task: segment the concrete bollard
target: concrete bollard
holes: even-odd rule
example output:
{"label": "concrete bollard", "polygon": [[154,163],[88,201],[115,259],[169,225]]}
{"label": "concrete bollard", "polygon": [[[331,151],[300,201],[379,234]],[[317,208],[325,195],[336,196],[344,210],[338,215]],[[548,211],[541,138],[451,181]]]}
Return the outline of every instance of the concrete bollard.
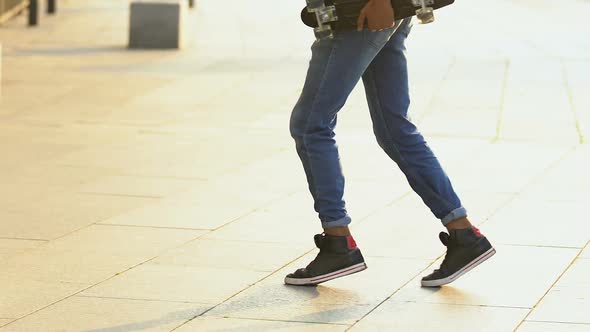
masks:
{"label": "concrete bollard", "polygon": [[55,14],[57,9],[57,0],[47,0],[47,13],[50,14]]}
{"label": "concrete bollard", "polygon": [[183,41],[184,24],[183,22],[186,10],[187,4],[186,0],[135,0],[131,2],[130,15],[129,48],[150,49],[177,49],[182,47]]}
{"label": "concrete bollard", "polygon": [[31,0],[29,1],[28,14],[29,12],[28,22],[29,26],[36,26],[38,25],[39,17],[39,7],[38,0]]}

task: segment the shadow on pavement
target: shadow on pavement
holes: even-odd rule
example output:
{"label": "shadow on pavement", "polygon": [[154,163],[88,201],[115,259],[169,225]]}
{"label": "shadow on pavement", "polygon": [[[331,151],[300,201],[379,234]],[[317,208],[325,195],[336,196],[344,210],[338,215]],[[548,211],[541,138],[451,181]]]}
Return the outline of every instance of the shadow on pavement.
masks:
{"label": "shadow on pavement", "polygon": [[170,313],[158,319],[147,320],[145,321],[133,323],[123,324],[117,326],[102,328],[86,330],[80,332],[117,332],[140,331],[151,329],[156,327],[165,325],[175,323],[179,325],[183,323],[189,319],[188,317],[193,317],[198,315],[202,313],[202,310],[194,311],[196,310],[187,309],[189,310],[184,310]]}

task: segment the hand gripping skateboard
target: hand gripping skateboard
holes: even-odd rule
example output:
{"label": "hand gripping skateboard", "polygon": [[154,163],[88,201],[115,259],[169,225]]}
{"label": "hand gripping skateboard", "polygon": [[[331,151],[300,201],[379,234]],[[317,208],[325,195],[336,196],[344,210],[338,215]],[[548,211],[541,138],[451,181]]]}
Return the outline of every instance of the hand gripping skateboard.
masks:
{"label": "hand gripping skateboard", "polygon": [[[303,22],[308,26],[313,28],[317,39],[332,38],[334,31],[356,29],[357,25],[357,21],[361,11],[369,0],[307,0],[307,7],[302,10],[301,17]],[[454,0],[391,0],[396,20],[416,16],[423,25],[434,21],[434,10],[454,3]]]}

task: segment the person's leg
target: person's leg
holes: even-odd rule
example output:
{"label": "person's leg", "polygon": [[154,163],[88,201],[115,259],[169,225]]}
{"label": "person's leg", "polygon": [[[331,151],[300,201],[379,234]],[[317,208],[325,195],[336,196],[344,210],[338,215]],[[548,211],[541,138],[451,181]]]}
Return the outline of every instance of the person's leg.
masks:
{"label": "person's leg", "polygon": [[297,152],[302,162],[307,178],[309,188],[314,200],[314,207],[325,229],[349,225],[351,220],[346,211],[343,195],[345,181],[342,172],[334,131],[337,121],[337,113],[342,108],[351,92],[372,60],[391,34],[390,30],[375,33],[367,32],[347,31],[336,33],[334,39],[328,39],[315,42],[312,47],[312,55],[305,83],[300,97],[292,113],[290,123],[290,132],[295,141]]}
{"label": "person's leg", "polygon": [[309,188],[314,200],[314,207],[320,218],[325,235],[315,238],[316,245],[320,248],[320,255],[308,267],[286,277],[285,282],[289,284],[304,285],[315,284],[367,268],[348,230],[351,219],[347,213],[343,196],[345,182],[341,167],[334,131],[337,121],[337,114],[366,69],[393,33],[394,28],[382,32],[356,31],[336,32],[334,38],[314,42],[312,49],[312,55],[303,91],[292,113],[290,124],[291,134],[296,143],[296,148],[304,168]]}
{"label": "person's leg", "polygon": [[408,117],[408,110],[410,103],[407,64],[405,53],[405,40],[410,31],[411,26],[403,24],[375,58],[363,75],[363,81],[365,88],[374,130],[378,143],[391,159],[395,161],[403,172],[412,188],[449,231],[441,240],[449,249],[448,260],[437,274],[423,281],[424,286],[437,286],[454,280],[493,254],[493,249],[487,240],[472,226],[467,218],[467,212],[454,190],[448,177],[422,135]]}
{"label": "person's leg", "polygon": [[408,116],[410,102],[407,63],[405,55],[405,40],[411,28],[409,25],[403,24],[384,47],[364,73],[363,79],[375,135],[379,144],[389,157],[395,161],[403,172],[414,191],[418,194],[433,213],[445,226],[455,220],[466,217],[467,213],[454,190],[448,177],[422,135]]}

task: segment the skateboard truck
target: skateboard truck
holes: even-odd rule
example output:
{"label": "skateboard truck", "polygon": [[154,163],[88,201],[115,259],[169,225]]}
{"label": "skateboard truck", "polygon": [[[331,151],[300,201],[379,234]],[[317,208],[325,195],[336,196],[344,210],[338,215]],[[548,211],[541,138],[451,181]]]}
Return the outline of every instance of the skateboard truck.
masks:
{"label": "skateboard truck", "polygon": [[315,14],[317,20],[318,26],[314,30],[315,35],[317,40],[326,39],[326,38],[330,39],[334,37],[332,28],[329,24],[330,22],[334,22],[338,20],[335,6],[325,6],[325,0],[307,0],[307,8],[308,12]]}
{"label": "skateboard truck", "polygon": [[434,0],[412,0],[413,5],[420,8],[416,10],[416,16],[422,24],[426,24],[431,23],[435,20],[434,15],[434,9],[430,6],[434,5]]}

